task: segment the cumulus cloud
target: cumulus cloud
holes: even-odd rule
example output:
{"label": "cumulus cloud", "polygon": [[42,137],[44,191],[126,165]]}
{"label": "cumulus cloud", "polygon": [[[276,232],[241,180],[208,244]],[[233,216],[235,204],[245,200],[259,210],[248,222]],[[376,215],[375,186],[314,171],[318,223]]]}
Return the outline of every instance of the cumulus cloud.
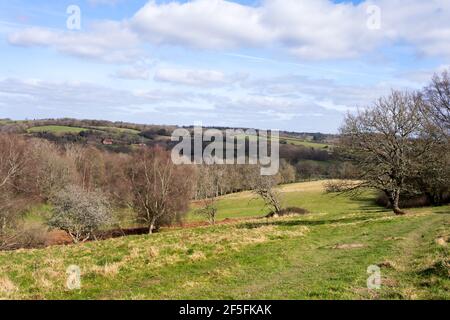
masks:
{"label": "cumulus cloud", "polygon": [[200,48],[220,49],[234,47],[276,47],[280,46],[296,56],[313,59],[340,58],[352,57],[363,51],[371,49],[378,35],[367,28],[366,23],[368,17],[366,13],[367,5],[335,4],[327,0],[306,1],[302,0],[265,0],[260,7],[252,7],[221,0],[196,0],[188,3],[172,3],[158,4],[151,2],[138,11],[131,22],[132,27],[139,32],[143,38],[154,43],[161,43],[180,44]]}
{"label": "cumulus cloud", "polygon": [[188,105],[197,103],[201,98],[189,92],[157,89],[147,90],[125,90],[108,87],[85,82],[64,82],[29,79],[15,79],[9,78],[0,80],[0,104],[4,113],[8,114],[12,113],[23,116],[23,118],[38,117],[49,117],[78,116],[82,117],[107,118],[112,114],[119,114],[125,117],[136,110],[154,110],[155,106]]}
{"label": "cumulus cloud", "polygon": [[175,84],[200,87],[218,87],[232,84],[237,82],[246,78],[246,75],[242,74],[237,74],[227,75],[221,71],[211,70],[185,69],[167,68],[161,68],[156,71],[154,79],[157,81],[167,82]]}
{"label": "cumulus cloud", "polygon": [[450,2],[446,0],[431,0],[427,1],[411,0],[380,0],[375,2],[382,8],[383,20],[383,26],[382,30],[386,39],[390,39],[394,41],[402,41],[416,47],[419,53],[430,56],[441,56],[450,57],[450,43],[448,40],[450,37]]}
{"label": "cumulus cloud", "polygon": [[[450,3],[446,0],[377,0],[365,1],[356,5],[349,2],[337,3],[327,0],[265,0],[258,6],[248,6],[223,0],[196,0],[185,3],[171,2],[158,4],[152,1],[139,10],[130,22],[134,30],[140,34],[143,39],[158,44],[165,43],[218,50],[233,47],[279,47],[300,58],[319,59],[351,58],[372,50],[378,46],[402,41],[416,47],[420,53],[431,55],[443,55],[450,56],[450,45],[448,40],[450,33]],[[381,29],[374,30],[367,27],[370,14],[367,10],[372,4],[381,8]]]}
{"label": "cumulus cloud", "polygon": [[112,63],[126,63],[134,61],[139,56],[140,52],[138,48],[139,43],[138,36],[127,28],[125,24],[111,21],[104,21],[106,22],[95,23],[90,30],[86,32],[76,31],[64,31],[38,27],[32,27],[16,31],[8,36],[9,43],[17,46],[30,47],[39,46],[52,48],[57,51],[75,56],[100,60]]}
{"label": "cumulus cloud", "polygon": [[267,39],[267,30],[259,21],[261,17],[259,9],[223,0],[197,0],[192,2],[180,3],[174,2],[159,4],[151,1],[138,11],[131,21],[132,27],[145,39],[154,43],[182,44],[199,48],[218,49],[237,47],[243,44],[250,45],[262,45]]}
{"label": "cumulus cloud", "polygon": [[384,82],[367,85],[356,85],[341,84],[332,79],[320,78],[313,78],[297,75],[287,75],[276,77],[251,79],[241,85],[253,96],[270,97],[286,99],[281,101],[302,101],[314,105],[318,105],[326,109],[344,112],[361,107],[367,107],[374,101],[381,96],[388,94],[392,88],[401,89],[406,89],[392,83]]}
{"label": "cumulus cloud", "polygon": [[[381,46],[387,46],[403,43],[416,48],[417,52],[424,55],[450,57],[450,2],[446,0],[367,0],[357,4],[349,2],[336,3],[329,0],[266,0],[254,6],[245,5],[225,0],[194,0],[186,2],[148,2],[129,19],[119,22],[103,22],[84,33],[60,32],[39,28],[32,28],[16,32],[9,37],[10,43],[27,46],[48,46],[65,53],[110,61],[129,61],[136,56],[136,48],[140,41],[149,42],[156,45],[165,44],[185,46],[196,48],[219,50],[234,48],[270,48],[280,49],[302,59],[330,59],[353,58],[373,50]],[[367,10],[372,5],[378,6],[381,11],[380,30],[372,30],[366,26],[371,17]],[[90,0],[99,3],[109,3],[115,0]]]}

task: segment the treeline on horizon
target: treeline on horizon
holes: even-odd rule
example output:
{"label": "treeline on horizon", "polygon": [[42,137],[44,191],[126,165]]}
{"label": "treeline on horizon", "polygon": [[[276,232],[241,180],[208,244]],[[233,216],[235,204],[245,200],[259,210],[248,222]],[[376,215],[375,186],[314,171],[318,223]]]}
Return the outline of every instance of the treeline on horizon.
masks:
{"label": "treeline on horizon", "polygon": [[[4,123],[0,122],[0,132],[18,134],[47,140],[56,144],[61,147],[67,144],[78,144],[86,146],[93,146],[104,151],[129,154],[133,153],[135,149],[144,146],[153,147],[157,146],[169,151],[179,142],[172,142],[170,138],[173,131],[178,128],[193,130],[193,126],[185,126],[145,125],[122,122],[116,122],[97,120],[80,120],[66,118],[68,119],[50,119],[15,121],[4,119]],[[292,166],[296,176],[288,181],[294,181],[329,178],[351,178],[351,164],[342,162],[325,143],[333,143],[338,139],[336,135],[317,133],[298,133],[281,131],[280,157],[285,166]],[[56,133],[51,131],[29,132],[31,128],[45,127],[46,126],[61,126],[86,129],[78,133]],[[301,139],[307,139],[317,143],[324,143],[320,149],[308,146],[289,144],[282,140],[287,137]],[[127,129],[136,130],[136,133],[114,130],[117,129]],[[114,145],[106,145],[102,143],[106,140],[112,140]],[[225,127],[213,127],[218,130],[237,129]],[[234,150],[237,155],[237,140]],[[203,146],[203,150],[209,144],[205,142]],[[224,157],[226,154],[226,146],[224,146]]]}

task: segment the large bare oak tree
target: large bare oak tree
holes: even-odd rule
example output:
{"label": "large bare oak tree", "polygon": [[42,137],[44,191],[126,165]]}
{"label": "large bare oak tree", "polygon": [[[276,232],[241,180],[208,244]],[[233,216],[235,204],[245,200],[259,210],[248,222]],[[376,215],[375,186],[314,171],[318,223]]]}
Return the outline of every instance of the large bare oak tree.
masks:
{"label": "large bare oak tree", "polygon": [[425,127],[426,121],[424,121],[427,116],[424,109],[424,103],[421,94],[393,91],[390,95],[379,99],[372,108],[361,110],[354,114],[348,114],[341,130],[341,145],[346,155],[359,167],[359,184],[352,184],[351,188],[369,187],[378,189],[385,193],[395,214],[399,215],[406,214],[399,206],[400,194],[409,191],[407,181],[408,177],[417,176],[420,169],[421,161],[434,144]]}

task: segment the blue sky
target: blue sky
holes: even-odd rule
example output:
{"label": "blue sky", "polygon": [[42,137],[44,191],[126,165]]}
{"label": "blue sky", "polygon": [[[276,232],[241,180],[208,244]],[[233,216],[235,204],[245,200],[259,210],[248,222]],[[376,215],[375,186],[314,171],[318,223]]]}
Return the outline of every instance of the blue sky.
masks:
{"label": "blue sky", "polygon": [[[115,0],[55,1],[0,0],[0,118],[26,119],[56,117],[93,118],[147,123],[188,125],[201,121],[206,125],[213,125],[306,131],[336,132],[346,112],[371,105],[376,98],[394,89],[419,89],[428,82],[432,74],[450,67],[450,2],[445,0],[381,0],[361,1],[291,0],[232,1],[217,0],[169,1]],[[66,11],[71,4],[80,7],[81,30],[67,30],[66,22],[69,17]]]}

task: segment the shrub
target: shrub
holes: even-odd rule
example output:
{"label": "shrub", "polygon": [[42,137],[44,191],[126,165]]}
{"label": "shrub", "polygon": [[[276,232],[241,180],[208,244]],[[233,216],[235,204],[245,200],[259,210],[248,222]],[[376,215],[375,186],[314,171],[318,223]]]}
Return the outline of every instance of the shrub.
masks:
{"label": "shrub", "polygon": [[95,232],[99,230],[102,226],[109,225],[112,221],[108,202],[106,198],[102,193],[94,191],[88,192],[77,186],[71,185],[57,193],[52,201],[54,206],[53,214],[48,223],[50,227],[58,228],[67,232],[72,238],[75,243],[87,241],[93,237],[95,238]]}
{"label": "shrub", "polygon": [[17,246],[21,248],[38,248],[45,247],[47,240],[47,228],[43,226],[31,226],[33,227],[24,228],[21,230],[17,231],[18,235],[17,240]]}
{"label": "shrub", "polygon": [[[422,195],[412,196],[408,197],[404,195],[402,195],[402,197],[399,202],[402,207],[407,208],[423,207],[431,205],[431,200],[426,195]],[[379,194],[375,200],[376,204],[387,208],[391,208],[391,205],[389,200],[387,196],[383,193],[379,193]],[[445,196],[444,199],[444,203],[449,201],[448,200]]]}
{"label": "shrub", "polygon": [[282,209],[278,212],[272,212],[270,213],[265,217],[270,218],[278,216],[297,215],[304,215],[309,213],[309,211],[303,208],[295,207],[290,207]]}

